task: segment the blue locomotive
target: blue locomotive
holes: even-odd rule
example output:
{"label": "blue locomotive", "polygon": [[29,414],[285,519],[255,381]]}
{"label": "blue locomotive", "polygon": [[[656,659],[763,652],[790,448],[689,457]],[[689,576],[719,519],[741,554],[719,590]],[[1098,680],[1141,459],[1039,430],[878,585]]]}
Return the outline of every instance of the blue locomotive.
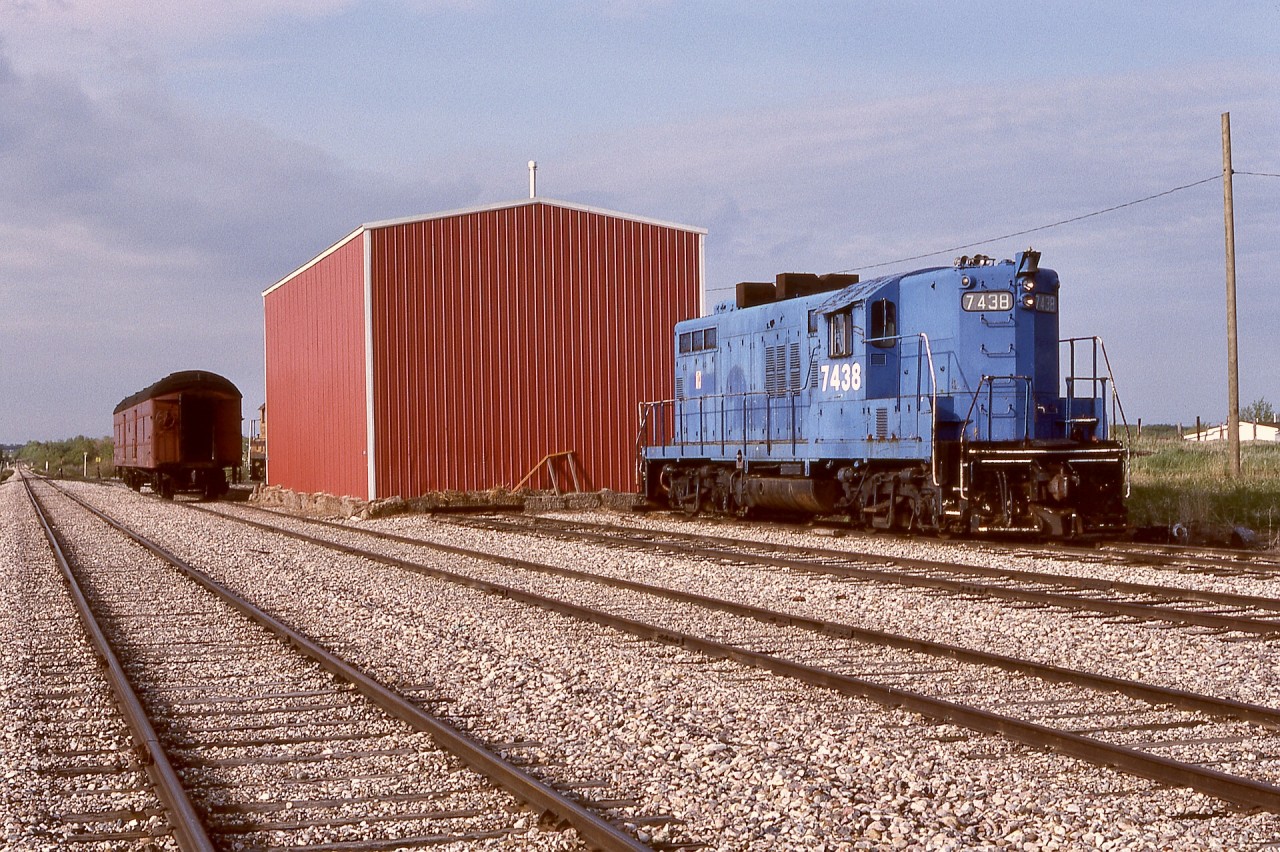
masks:
{"label": "blue locomotive", "polygon": [[674,399],[641,405],[639,475],[647,498],[693,514],[703,510],[745,515],[755,510],[846,515],[856,526],[946,534],[1011,533],[1065,537],[1123,532],[1127,523],[1128,455],[1122,443],[1111,439],[1107,408],[1115,387],[1099,338],[1059,339],[1059,281],[1056,272],[1039,267],[1039,252],[1028,250],[1002,263],[983,256],[959,258],[953,265],[862,281],[853,275],[780,274],[774,282],[739,283],[735,300],[718,305],[713,314],[676,325]]}

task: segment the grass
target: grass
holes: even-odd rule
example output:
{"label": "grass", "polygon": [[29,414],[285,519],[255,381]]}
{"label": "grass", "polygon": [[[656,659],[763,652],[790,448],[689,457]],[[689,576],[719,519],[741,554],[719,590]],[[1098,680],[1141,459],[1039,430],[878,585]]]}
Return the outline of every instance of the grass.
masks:
{"label": "grass", "polygon": [[1258,543],[1280,549],[1280,443],[1246,442],[1242,444],[1240,478],[1231,478],[1228,442],[1187,442],[1174,437],[1145,437],[1130,442],[1132,454],[1132,490],[1129,506],[1131,524],[1138,526],[1167,526],[1178,522],[1190,527],[1197,538],[1228,539],[1234,527],[1247,527],[1257,535]]}

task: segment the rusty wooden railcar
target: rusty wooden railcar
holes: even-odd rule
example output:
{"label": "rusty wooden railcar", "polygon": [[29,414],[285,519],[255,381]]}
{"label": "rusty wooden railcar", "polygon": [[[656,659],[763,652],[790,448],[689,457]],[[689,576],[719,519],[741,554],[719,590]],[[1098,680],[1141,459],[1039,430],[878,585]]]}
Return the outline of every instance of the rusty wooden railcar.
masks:
{"label": "rusty wooden railcar", "polygon": [[135,492],[147,484],[158,495],[170,500],[176,492],[196,492],[208,499],[216,499],[228,491],[227,468],[236,476],[242,462],[241,419],[242,394],[231,381],[213,372],[193,370],[176,372],[119,402],[113,413],[114,462],[118,475]]}

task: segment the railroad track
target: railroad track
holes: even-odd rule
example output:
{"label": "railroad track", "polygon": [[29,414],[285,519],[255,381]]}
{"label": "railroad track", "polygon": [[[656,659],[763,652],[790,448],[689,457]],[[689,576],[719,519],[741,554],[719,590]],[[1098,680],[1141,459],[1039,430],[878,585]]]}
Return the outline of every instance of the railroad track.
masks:
{"label": "railroad track", "polygon": [[[551,827],[572,826],[583,848],[638,850],[652,848],[567,794],[551,786],[422,709],[432,701],[431,693],[399,694],[164,549],[73,496],[44,485],[45,498],[27,481],[30,499],[132,731],[133,745],[162,805],[150,810],[165,823],[149,825],[148,837],[168,837],[184,850],[283,847],[298,849],[370,850],[506,839],[531,848],[574,848],[558,830],[538,832],[539,819]],[[100,542],[104,521],[121,537],[106,549]]]}
{"label": "railroad track", "polygon": [[[1280,571],[1280,555],[1274,551],[1248,550],[1203,547],[1191,545],[1164,545],[1134,542],[1112,542],[1099,545],[1095,552],[1106,555],[1113,555],[1130,564],[1166,566],[1179,571],[1198,571],[1226,576],[1273,576]],[[1089,552],[1083,548],[1063,548],[1067,552]]]}
{"label": "railroad track", "polygon": [[[810,684],[917,712],[931,718],[1056,751],[1167,784],[1191,787],[1237,806],[1280,812],[1280,710],[966,649],[865,630],[744,603],[477,550],[319,521],[310,521],[233,506],[200,509],[267,531],[384,565],[458,583],[653,640],[672,643],[716,659],[728,659]],[[439,554],[451,556],[451,569],[439,568]],[[465,569],[458,559],[477,561]]]}
{"label": "railroad track", "polygon": [[[1004,541],[992,539],[938,539],[936,544],[946,544],[961,554],[974,550],[1023,556],[1066,556],[1088,562],[1168,568],[1179,573],[1201,572],[1226,577],[1271,577],[1280,571],[1280,554],[1273,550],[1233,548],[1215,548],[1199,545],[1160,544],[1140,541],[1100,541],[1082,545],[1059,541],[1027,542]],[[846,526],[823,526],[835,534],[863,535],[879,540],[920,541],[919,537],[901,533],[852,531]],[[672,517],[686,523],[688,518],[672,513]]]}
{"label": "railroad track", "polygon": [[[1027,542],[996,539],[938,538],[934,542],[954,548],[956,552],[1005,553],[1015,556],[1058,558],[1065,556],[1085,562],[1164,568],[1180,573],[1202,573],[1221,576],[1274,577],[1280,570],[1280,553],[1274,550],[1217,547],[1132,541],[1102,540],[1086,544],[1072,544],[1060,541]],[[863,537],[875,541],[897,541],[914,544],[929,539],[907,533],[855,529],[844,523],[820,522],[802,525],[784,522],[776,522],[781,529],[820,528],[834,536]],[[650,517],[670,519],[688,525],[688,516],[675,512],[656,511],[649,513]],[[698,518],[700,523],[731,526],[739,522],[729,518],[711,516]]]}
{"label": "railroad track", "polygon": [[[8,772],[21,771],[25,797],[5,797],[6,829],[23,826],[32,848],[131,848],[153,843],[160,849],[177,849],[176,841],[166,843],[165,811],[137,751],[127,723],[103,675],[101,661],[83,630],[54,560],[38,529],[16,528],[4,558],[18,568],[0,615],[6,662],[22,673],[22,679],[8,679],[0,697],[3,701],[6,739],[36,759],[7,766]],[[17,491],[22,487],[13,482],[5,487]]]}
{"label": "railroad track", "polygon": [[450,524],[499,532],[527,533],[563,541],[577,541],[622,548],[701,558],[729,564],[748,564],[820,573],[862,582],[889,584],[966,596],[980,595],[1029,606],[1055,607],[1076,612],[1197,627],[1228,634],[1264,639],[1280,638],[1280,598],[1024,570],[865,553],[672,531],[553,519],[516,520],[481,517],[449,517]]}

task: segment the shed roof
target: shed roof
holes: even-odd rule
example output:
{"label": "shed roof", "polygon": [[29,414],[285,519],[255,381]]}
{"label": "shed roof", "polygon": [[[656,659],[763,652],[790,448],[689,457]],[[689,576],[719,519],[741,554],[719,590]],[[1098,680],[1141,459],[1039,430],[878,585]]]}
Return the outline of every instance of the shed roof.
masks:
{"label": "shed roof", "polygon": [[706,235],[707,229],[593,206],[541,197],[528,198],[392,219],[374,221],[363,224],[316,256],[278,281],[261,293],[264,297],[323,259],[365,231],[408,224],[541,204],[566,209],[626,220],[634,222]]}

